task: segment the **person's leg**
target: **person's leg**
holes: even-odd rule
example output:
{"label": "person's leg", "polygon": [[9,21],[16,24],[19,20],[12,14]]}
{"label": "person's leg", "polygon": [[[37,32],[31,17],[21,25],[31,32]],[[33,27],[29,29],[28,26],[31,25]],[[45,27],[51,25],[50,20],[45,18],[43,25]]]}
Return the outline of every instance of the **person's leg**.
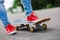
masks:
{"label": "person's leg", "polygon": [[27,16],[31,14],[29,13],[33,13],[32,12],[31,0],[21,0],[22,6],[23,4],[24,11],[25,11]]}
{"label": "person's leg", "polygon": [[16,33],[16,28],[10,24],[10,23],[7,18],[7,14],[5,8],[3,4],[0,4],[0,18],[2,22],[3,23],[6,30],[7,34],[11,34]]}
{"label": "person's leg", "polygon": [[28,23],[29,22],[36,22],[40,20],[36,14],[34,13],[36,12],[32,12],[32,9],[31,0],[21,0],[23,6],[26,13]]}
{"label": "person's leg", "polygon": [[6,25],[10,23],[7,18],[7,15],[4,7],[2,5],[0,8],[0,18],[2,22],[4,25],[4,27],[8,26]]}

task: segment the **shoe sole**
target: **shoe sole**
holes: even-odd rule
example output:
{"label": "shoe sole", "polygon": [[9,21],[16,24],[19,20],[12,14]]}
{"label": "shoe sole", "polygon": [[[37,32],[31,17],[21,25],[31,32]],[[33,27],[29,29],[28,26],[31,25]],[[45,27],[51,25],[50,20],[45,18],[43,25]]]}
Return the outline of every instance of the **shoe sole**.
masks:
{"label": "shoe sole", "polygon": [[7,34],[12,35],[13,35],[17,33],[17,31],[13,31],[13,32]]}

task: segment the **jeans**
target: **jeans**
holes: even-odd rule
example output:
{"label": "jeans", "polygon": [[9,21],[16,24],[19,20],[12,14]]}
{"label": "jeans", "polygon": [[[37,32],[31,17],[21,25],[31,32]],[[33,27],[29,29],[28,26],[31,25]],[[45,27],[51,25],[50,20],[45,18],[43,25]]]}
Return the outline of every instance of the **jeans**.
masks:
{"label": "jeans", "polygon": [[7,14],[3,3],[1,3],[0,6],[0,19],[4,25],[5,28],[9,23],[10,23],[7,18]]}
{"label": "jeans", "polygon": [[25,13],[26,11],[26,16],[29,16],[32,12],[31,0],[21,0],[21,2],[24,8]]}

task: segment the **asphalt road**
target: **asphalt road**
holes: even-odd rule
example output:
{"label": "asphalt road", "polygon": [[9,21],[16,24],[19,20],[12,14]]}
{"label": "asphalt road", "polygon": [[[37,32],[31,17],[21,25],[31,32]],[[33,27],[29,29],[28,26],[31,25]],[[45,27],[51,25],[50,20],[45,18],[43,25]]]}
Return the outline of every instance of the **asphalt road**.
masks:
{"label": "asphalt road", "polygon": [[[18,31],[16,35],[7,35],[3,26],[2,22],[0,20],[0,40],[60,40],[60,8],[51,8],[53,9],[48,9],[40,10],[36,10],[35,12],[38,16],[40,18],[47,18],[48,17],[52,19],[48,22],[46,22],[46,23],[48,27],[48,29],[44,31],[40,31],[32,33],[28,31]],[[12,24],[16,26],[17,25],[21,24],[20,22],[21,18],[22,20],[26,19],[26,17],[24,13],[20,13],[12,14],[8,12],[8,18],[11,23]]]}

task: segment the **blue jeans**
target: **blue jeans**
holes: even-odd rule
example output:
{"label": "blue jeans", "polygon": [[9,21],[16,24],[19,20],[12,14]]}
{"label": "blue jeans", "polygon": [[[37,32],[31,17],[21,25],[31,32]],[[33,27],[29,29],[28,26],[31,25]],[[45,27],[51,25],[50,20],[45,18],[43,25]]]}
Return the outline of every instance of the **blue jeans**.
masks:
{"label": "blue jeans", "polygon": [[4,25],[5,28],[6,26],[7,25],[10,23],[7,18],[7,14],[3,3],[1,3],[0,6],[0,19]]}
{"label": "blue jeans", "polygon": [[24,12],[25,11],[27,16],[31,14],[32,12],[31,0],[21,0],[21,2],[24,8]]}

